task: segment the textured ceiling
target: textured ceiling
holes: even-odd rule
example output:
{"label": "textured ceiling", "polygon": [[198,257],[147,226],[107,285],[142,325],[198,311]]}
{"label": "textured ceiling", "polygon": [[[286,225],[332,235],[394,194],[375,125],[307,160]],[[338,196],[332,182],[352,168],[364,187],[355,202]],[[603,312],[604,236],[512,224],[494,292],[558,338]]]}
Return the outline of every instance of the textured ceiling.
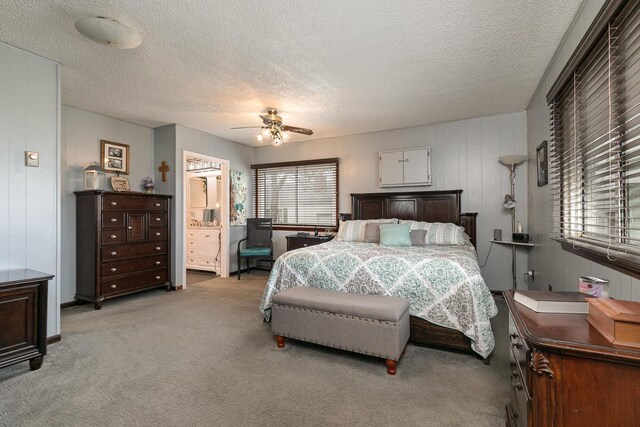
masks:
{"label": "textured ceiling", "polygon": [[[314,129],[313,137],[295,135],[293,141],[413,126],[524,110],[582,0],[497,1],[477,0],[424,1],[344,0],[305,1],[289,0],[256,1],[156,0],[2,0],[0,7],[0,40],[62,64],[62,103],[77,108],[152,127],[174,122],[245,144],[256,145],[252,130],[229,130],[233,127],[261,124],[257,115],[271,106],[279,108],[285,124]],[[73,27],[77,18],[107,15],[141,32],[144,41],[138,49],[118,50],[97,44],[81,36]]]}

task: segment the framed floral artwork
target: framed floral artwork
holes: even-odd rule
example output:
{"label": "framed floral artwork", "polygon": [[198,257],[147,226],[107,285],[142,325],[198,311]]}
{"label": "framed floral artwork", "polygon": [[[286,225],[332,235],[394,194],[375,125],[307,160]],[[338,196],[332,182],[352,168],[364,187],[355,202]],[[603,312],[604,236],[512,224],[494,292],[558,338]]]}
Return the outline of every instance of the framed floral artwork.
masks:
{"label": "framed floral artwork", "polygon": [[236,171],[230,170],[230,225],[233,226],[246,224],[247,212],[247,197],[248,177],[246,172],[240,171]]}
{"label": "framed floral artwork", "polygon": [[130,149],[129,145],[103,140],[101,140],[101,167],[107,172],[129,175],[129,167]]}

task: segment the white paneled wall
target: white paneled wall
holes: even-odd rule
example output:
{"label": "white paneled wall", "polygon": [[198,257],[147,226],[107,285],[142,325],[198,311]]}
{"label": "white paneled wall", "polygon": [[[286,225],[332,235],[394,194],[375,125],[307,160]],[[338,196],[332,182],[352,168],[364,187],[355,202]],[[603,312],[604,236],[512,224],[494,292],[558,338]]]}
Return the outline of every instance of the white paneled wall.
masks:
{"label": "white paneled wall", "polygon": [[[511,214],[502,207],[503,196],[510,190],[508,169],[497,161],[499,156],[510,154],[524,154],[526,150],[526,113],[515,113],[418,127],[291,143],[279,147],[269,146],[255,148],[254,163],[264,163],[334,157],[341,157],[340,172],[340,212],[351,212],[350,193],[394,191],[421,191],[462,189],[462,210],[468,212],[478,212],[478,250],[481,263],[487,255],[494,228],[501,228],[506,237],[511,233]],[[378,152],[382,150],[419,147],[431,146],[433,178],[431,186],[417,187],[378,188]],[[506,289],[512,287],[511,272],[511,249],[503,246],[495,246],[492,250],[486,266],[483,270],[483,276],[491,289]],[[515,215],[527,229],[526,166],[518,168],[516,198],[519,202]],[[276,232],[274,241],[276,256],[286,251],[286,235],[291,232]],[[519,283],[527,265],[527,252],[518,252],[518,273]]]}
{"label": "white paneled wall", "polygon": [[536,183],[535,156],[536,147],[544,140],[549,140],[549,111],[546,100],[546,94],[552,85],[604,3],[604,0],[585,0],[574,21],[557,51],[530,103],[527,113],[528,132],[529,178],[528,199],[530,226],[537,245],[531,252],[529,268],[535,271],[535,288],[546,289],[548,284],[552,284],[555,290],[576,290],[578,277],[584,275],[593,275],[611,280],[611,294],[614,298],[640,300],[640,281],[631,277],[562,250],[559,244],[549,238],[552,227],[551,220],[550,186],[538,188]]}
{"label": "white paneled wall", "polygon": [[[84,168],[94,161],[100,162],[101,139],[130,145],[130,173],[126,176],[133,191],[141,191],[141,182],[144,177],[153,175],[153,166],[154,130],[149,128],[66,106],[62,106],[61,132],[62,146],[62,159],[61,164],[62,178],[62,210],[61,269],[65,280],[61,285],[61,302],[65,303],[74,299],[76,285],[75,276],[76,245],[75,196],[73,192],[84,189]],[[110,184],[106,183],[107,189],[111,189]]]}
{"label": "white paneled wall", "polygon": [[[48,336],[60,334],[59,313],[59,284],[64,282],[65,277],[60,274],[59,263],[59,183],[58,179],[59,151],[58,125],[59,119],[58,65],[42,58],[0,43],[0,269],[18,269],[29,268],[57,276],[49,282],[48,305]],[[25,167],[24,158],[26,150],[40,152],[40,167]]]}

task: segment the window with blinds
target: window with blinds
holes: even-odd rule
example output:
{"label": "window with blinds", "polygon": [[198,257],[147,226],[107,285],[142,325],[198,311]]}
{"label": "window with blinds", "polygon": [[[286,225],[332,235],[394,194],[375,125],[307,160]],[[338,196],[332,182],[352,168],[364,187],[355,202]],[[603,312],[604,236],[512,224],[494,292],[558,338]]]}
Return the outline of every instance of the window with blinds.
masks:
{"label": "window with blinds", "polygon": [[272,218],[274,225],[285,226],[309,226],[338,227],[338,190],[339,158],[292,162],[252,165],[255,196],[255,210],[257,218]]}
{"label": "window with blinds", "polygon": [[614,1],[606,4],[547,96],[551,106],[551,179],[553,199],[553,238],[560,241],[565,249],[623,271],[637,274],[640,263],[640,1]]}

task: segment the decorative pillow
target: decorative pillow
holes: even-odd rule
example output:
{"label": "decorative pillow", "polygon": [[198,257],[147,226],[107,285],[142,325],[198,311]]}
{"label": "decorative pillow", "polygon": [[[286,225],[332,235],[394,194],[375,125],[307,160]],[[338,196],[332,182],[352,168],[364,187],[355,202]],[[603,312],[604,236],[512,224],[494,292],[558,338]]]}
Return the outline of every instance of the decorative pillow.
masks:
{"label": "decorative pillow", "polygon": [[465,245],[464,232],[464,228],[451,223],[432,223],[427,232],[426,239],[426,244],[441,245]]}
{"label": "decorative pillow", "polygon": [[387,246],[411,246],[410,230],[408,224],[379,224],[380,234],[380,244]]}
{"label": "decorative pillow", "polygon": [[339,229],[335,239],[337,241],[355,242],[359,242],[363,241],[364,236],[364,232],[365,220],[349,220],[347,221],[340,221],[339,225]]}
{"label": "decorative pillow", "polygon": [[373,223],[365,223],[364,240],[365,243],[380,243],[380,233],[379,224]]}
{"label": "decorative pillow", "polygon": [[390,219],[380,219],[356,220],[340,221],[338,232],[335,239],[336,241],[357,242],[365,242],[365,224],[398,224],[398,218],[392,218]]}
{"label": "decorative pillow", "polygon": [[413,229],[415,230],[410,230],[410,235],[411,245],[414,246],[425,246],[426,242],[426,238],[427,230],[417,229]]}

